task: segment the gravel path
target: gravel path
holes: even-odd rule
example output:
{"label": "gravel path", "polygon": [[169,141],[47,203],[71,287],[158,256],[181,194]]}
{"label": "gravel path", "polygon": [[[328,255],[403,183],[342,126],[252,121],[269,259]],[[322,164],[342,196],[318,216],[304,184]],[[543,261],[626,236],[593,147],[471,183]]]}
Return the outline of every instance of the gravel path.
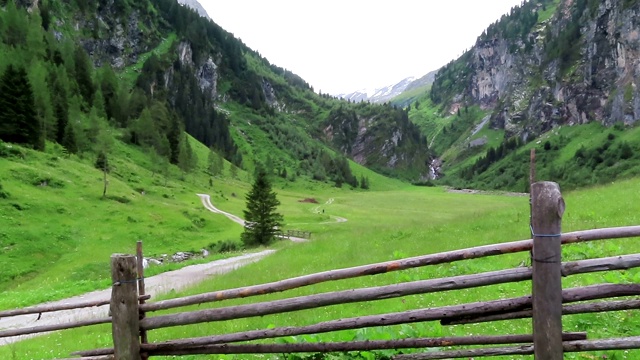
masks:
{"label": "gravel path", "polygon": [[[189,286],[194,285],[214,275],[227,273],[247,264],[257,261],[268,255],[272,254],[276,250],[266,250],[259,252],[226,259],[213,261],[209,263],[188,266],[181,269],[163,273],[145,279],[145,291],[152,296],[152,300],[159,295],[181,290]],[[0,319],[0,330],[59,324],[82,320],[103,318],[108,316],[108,306],[97,307],[42,313],[39,321],[37,314],[26,315],[4,318]],[[111,299],[111,288],[97,291],[59,301],[48,303],[51,304],[73,304]],[[28,337],[33,337],[38,335],[28,335],[0,339],[0,346],[19,341]]]}

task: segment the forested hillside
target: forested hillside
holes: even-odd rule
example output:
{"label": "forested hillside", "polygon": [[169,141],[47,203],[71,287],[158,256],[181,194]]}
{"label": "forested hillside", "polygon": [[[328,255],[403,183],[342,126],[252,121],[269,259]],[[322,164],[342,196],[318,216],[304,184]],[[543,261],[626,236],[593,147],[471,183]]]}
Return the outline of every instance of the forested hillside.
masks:
{"label": "forested hillside", "polygon": [[[315,94],[311,86],[295,74],[273,65],[214,23],[174,0],[34,1],[10,1],[4,1],[1,18],[0,71],[2,78],[0,100],[4,105],[0,113],[0,140],[24,144],[43,151],[48,143],[58,143],[72,154],[93,154],[107,160],[112,141],[120,141],[142,147],[159,162],[176,164],[187,173],[194,167],[193,152],[185,138],[186,132],[234,164],[250,171],[260,166],[291,180],[301,176],[320,181],[331,181],[340,187],[345,182],[355,187],[358,183],[347,164],[346,157],[395,176],[417,179],[425,174],[429,155],[415,127],[407,121],[403,111],[386,105],[354,104]],[[341,125],[336,134],[330,134],[329,128],[338,126],[331,112],[337,108],[357,113],[359,123],[347,125],[362,136],[344,138],[348,143],[331,141],[341,137],[346,125]],[[357,154],[350,151],[353,147],[366,148]]]}

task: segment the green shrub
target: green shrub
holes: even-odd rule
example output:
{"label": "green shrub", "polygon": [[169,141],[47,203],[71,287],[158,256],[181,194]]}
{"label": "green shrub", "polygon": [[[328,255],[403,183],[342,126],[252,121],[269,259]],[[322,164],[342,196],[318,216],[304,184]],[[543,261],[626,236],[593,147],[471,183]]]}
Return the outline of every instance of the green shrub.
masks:
{"label": "green shrub", "polygon": [[1,182],[0,184],[0,199],[5,199],[9,197],[9,193],[3,190],[3,187]]}
{"label": "green shrub", "polygon": [[7,158],[25,158],[25,152],[19,147],[9,144],[5,143],[0,140],[0,157]]}
{"label": "green shrub", "polygon": [[230,240],[224,240],[216,243],[212,243],[208,245],[208,249],[212,251],[213,252],[222,253],[229,252],[238,251],[242,249],[242,244],[236,241]]}
{"label": "green shrub", "polygon": [[105,199],[116,201],[123,204],[127,204],[131,202],[131,200],[127,198],[122,196],[112,195],[107,195],[103,198],[107,198]]}
{"label": "green shrub", "polygon": [[31,183],[32,185],[37,186],[45,187],[58,188],[64,188],[65,185],[62,181],[49,176],[36,176]]}

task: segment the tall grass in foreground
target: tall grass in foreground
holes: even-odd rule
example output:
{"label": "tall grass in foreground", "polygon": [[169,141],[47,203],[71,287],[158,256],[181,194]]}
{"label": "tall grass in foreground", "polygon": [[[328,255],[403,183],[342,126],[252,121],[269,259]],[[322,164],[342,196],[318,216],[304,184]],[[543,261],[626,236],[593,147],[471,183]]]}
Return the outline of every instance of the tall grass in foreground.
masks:
{"label": "tall grass in foreground", "polygon": [[[325,214],[346,217],[349,222],[338,224],[311,223],[306,228],[313,231],[313,241],[299,244],[280,243],[280,251],[261,261],[203,283],[185,292],[171,296],[180,296],[267,282],[320,271],[487,244],[529,238],[529,206],[527,197],[450,194],[441,189],[412,187],[393,191],[362,193],[339,192],[332,204],[324,204]],[[150,332],[150,341],[157,341],[278,326],[303,325],[325,320],[518,296],[530,293],[530,282],[523,282],[472,289],[337,306],[278,315],[165,329]],[[564,218],[563,232],[590,228],[640,224],[640,178],[565,194],[567,209]],[[179,310],[183,311],[282,298],[291,296],[510,268],[528,260],[528,254],[522,253],[460,262],[337,282],[319,284],[284,293],[207,305]],[[430,337],[481,334],[510,334],[531,332],[530,319],[472,325],[442,326],[434,322],[385,327],[283,339],[282,341],[336,341],[356,339],[384,339],[414,336]],[[111,342],[108,325],[57,333],[0,348],[0,359],[49,359],[68,356],[70,351],[110,346]],[[587,331],[590,338],[608,337],[640,334],[640,316],[637,311],[567,316],[563,320],[564,331]],[[562,250],[565,259],[609,256],[640,251],[640,243],[634,238],[569,246]],[[637,282],[640,274],[633,270],[620,272],[589,274],[564,279],[564,287],[607,282]],[[609,351],[586,354],[566,354],[565,359],[603,358],[612,359],[640,359],[640,351]],[[303,214],[313,205],[292,203],[286,207],[300,214],[298,221],[308,221]],[[251,356],[190,356],[183,359],[243,359]],[[352,353],[348,357],[372,359],[371,353]],[[323,192],[317,195],[321,201],[331,193]],[[388,356],[393,352],[380,352],[377,356]],[[347,358],[337,354],[335,358]]]}

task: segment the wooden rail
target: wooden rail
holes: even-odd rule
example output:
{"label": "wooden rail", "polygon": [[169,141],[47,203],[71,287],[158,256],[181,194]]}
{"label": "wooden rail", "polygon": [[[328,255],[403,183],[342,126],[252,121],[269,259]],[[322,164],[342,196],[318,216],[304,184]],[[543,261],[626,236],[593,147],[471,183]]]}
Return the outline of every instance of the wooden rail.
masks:
{"label": "wooden rail", "polygon": [[[532,239],[475,247],[384,262],[316,273],[269,283],[219,291],[160,301],[141,305],[141,310],[149,312],[205,303],[275,293],[329,281],[333,281],[378,274],[426,266],[519,252],[530,251],[533,246]],[[640,236],[640,226],[628,226],[626,227],[606,228],[573,232],[562,234],[560,239],[563,244],[576,243],[599,240],[634,237]]]}
{"label": "wooden rail", "polygon": [[[532,335],[503,335],[501,336],[480,336],[437,338],[405,339],[382,341],[357,341],[347,342],[280,344],[250,344],[228,345],[230,344],[197,346],[189,348],[183,348],[149,351],[149,355],[168,356],[202,354],[243,354],[247,353],[264,354],[280,354],[290,352],[324,352],[366,351],[392,349],[421,348],[428,348],[452,346],[530,343],[534,340]],[[562,341],[579,340],[586,340],[586,333],[566,333],[561,335]]]}
{"label": "wooden rail", "polygon": [[[417,281],[391,285],[325,293],[260,303],[166,315],[147,318],[141,321],[140,325],[142,329],[149,330],[166,327],[265,315],[356,302],[380,300],[410,295],[483,286],[531,279],[532,269],[526,268],[515,268],[506,270],[437,279]],[[565,264],[562,270],[565,275],[569,275],[613,269],[625,269],[633,267],[640,267],[640,254],[623,257],[578,261]]]}
{"label": "wooden rail", "polygon": [[309,239],[311,238],[311,233],[310,231],[294,230],[287,230],[285,236],[288,237],[296,237],[300,238]]}

